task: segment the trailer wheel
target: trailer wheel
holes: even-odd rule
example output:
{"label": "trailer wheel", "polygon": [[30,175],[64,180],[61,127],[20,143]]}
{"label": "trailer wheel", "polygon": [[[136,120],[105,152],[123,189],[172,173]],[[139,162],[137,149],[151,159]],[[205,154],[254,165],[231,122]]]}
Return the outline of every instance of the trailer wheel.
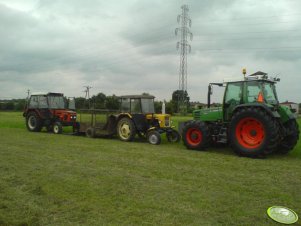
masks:
{"label": "trailer wheel", "polygon": [[56,121],[53,125],[53,133],[56,134],[61,134],[62,132],[62,124],[58,121]]}
{"label": "trailer wheel", "polygon": [[90,138],[95,138],[95,129],[91,127],[89,127],[86,131],[86,136]]}
{"label": "trailer wheel", "polygon": [[134,138],[136,134],[136,130],[135,126],[133,122],[130,118],[126,117],[120,119],[117,124],[117,132],[118,136],[121,141],[132,141]]}
{"label": "trailer wheel", "polygon": [[179,133],[175,130],[171,130],[173,131],[166,132],[166,136],[168,141],[174,143],[179,142],[180,138],[180,137]]}
{"label": "trailer wheel", "polygon": [[147,139],[149,143],[155,145],[159,145],[161,142],[161,137],[159,132],[155,130],[149,130],[151,131],[147,132]]}
{"label": "trailer wheel", "polygon": [[252,157],[264,156],[266,154],[273,153],[276,149],[278,144],[279,132],[279,128],[277,123],[275,119],[268,114],[263,110],[258,108],[254,108],[244,108],[237,111],[233,116],[230,125],[229,130],[229,134],[231,145],[236,153],[243,156]]}
{"label": "trailer wheel", "polygon": [[42,128],[42,120],[35,112],[31,112],[31,114],[30,112],[26,118],[26,125],[28,130],[32,132],[40,132]]}

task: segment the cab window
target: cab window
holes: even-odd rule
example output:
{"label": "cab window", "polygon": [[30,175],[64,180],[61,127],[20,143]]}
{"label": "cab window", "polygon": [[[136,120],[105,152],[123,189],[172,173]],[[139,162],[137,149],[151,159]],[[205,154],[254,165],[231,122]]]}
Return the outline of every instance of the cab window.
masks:
{"label": "cab window", "polygon": [[142,112],[141,108],[140,99],[131,99],[131,113],[140,113]]}
{"label": "cab window", "polygon": [[259,94],[261,90],[261,84],[257,82],[248,82],[247,85],[247,99],[248,103],[256,102]]}
{"label": "cab window", "polygon": [[239,104],[241,100],[242,92],[242,83],[238,82],[240,83],[230,83],[228,84],[225,99],[225,103],[228,104]]}
{"label": "cab window", "polygon": [[29,108],[37,108],[38,106],[38,96],[31,96],[29,104]]}

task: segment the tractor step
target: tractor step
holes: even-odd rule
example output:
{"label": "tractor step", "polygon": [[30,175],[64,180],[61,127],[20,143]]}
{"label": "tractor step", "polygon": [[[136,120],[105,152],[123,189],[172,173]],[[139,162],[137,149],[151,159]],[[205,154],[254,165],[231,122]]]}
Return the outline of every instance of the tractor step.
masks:
{"label": "tractor step", "polygon": [[227,128],[223,127],[223,129],[222,127],[218,135],[217,136],[217,142],[220,143],[225,143],[225,145],[228,141],[227,136]]}

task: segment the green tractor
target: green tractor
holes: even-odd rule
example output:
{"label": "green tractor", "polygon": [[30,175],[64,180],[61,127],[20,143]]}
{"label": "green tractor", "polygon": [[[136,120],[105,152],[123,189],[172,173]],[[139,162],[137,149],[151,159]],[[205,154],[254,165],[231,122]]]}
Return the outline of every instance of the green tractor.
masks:
{"label": "green tractor", "polygon": [[[219,83],[210,83],[208,87],[208,106],[204,109],[195,110],[193,113],[194,120],[180,124],[180,129],[182,132],[182,138],[185,146],[189,149],[195,149],[200,150],[204,149],[210,145],[216,143],[230,144],[236,153],[241,156],[254,157],[261,157],[274,152],[287,153],[295,147],[299,138],[299,128],[294,114],[289,107],[280,105],[277,96],[275,84],[281,80],[278,78],[269,78],[266,73],[261,72],[257,72],[251,75],[245,77],[239,81],[235,81]],[[212,93],[212,86],[225,87],[225,90],[222,107],[211,107],[210,101]]]}

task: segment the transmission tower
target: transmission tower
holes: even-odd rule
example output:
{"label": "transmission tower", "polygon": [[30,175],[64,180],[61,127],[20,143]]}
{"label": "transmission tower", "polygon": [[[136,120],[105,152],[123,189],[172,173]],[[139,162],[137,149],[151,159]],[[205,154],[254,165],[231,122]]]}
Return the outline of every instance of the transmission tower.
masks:
{"label": "transmission tower", "polygon": [[180,58],[179,79],[179,90],[180,92],[178,96],[178,112],[185,114],[187,111],[187,101],[186,97],[187,93],[187,55],[188,51],[191,52],[191,47],[187,40],[187,37],[190,36],[190,40],[192,40],[193,36],[191,32],[190,31],[189,27],[191,27],[191,20],[189,16],[188,17],[188,12],[189,10],[188,5],[183,5],[181,6],[182,12],[182,14],[178,15],[177,20],[178,24],[179,22],[180,27],[176,28],[175,31],[175,35],[178,35],[180,32],[180,41],[177,42],[177,49],[180,49]]}
{"label": "transmission tower", "polygon": [[90,103],[90,93],[89,92],[92,87],[90,86],[85,86],[83,87],[87,89],[84,90],[85,94],[85,100],[89,100],[88,101],[89,110],[91,108]]}

